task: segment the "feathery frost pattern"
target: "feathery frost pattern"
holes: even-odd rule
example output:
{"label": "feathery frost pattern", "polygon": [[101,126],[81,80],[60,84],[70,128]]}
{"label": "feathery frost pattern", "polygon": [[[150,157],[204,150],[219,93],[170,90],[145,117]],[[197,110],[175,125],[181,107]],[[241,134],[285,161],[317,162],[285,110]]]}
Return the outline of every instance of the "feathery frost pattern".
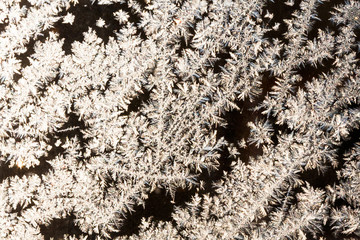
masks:
{"label": "feathery frost pattern", "polygon": [[0,8],[0,239],[7,239],[300,239],[360,239],[360,66],[360,2],[356,0],[343,1],[297,0],[171,0],[51,0],[2,0]]}

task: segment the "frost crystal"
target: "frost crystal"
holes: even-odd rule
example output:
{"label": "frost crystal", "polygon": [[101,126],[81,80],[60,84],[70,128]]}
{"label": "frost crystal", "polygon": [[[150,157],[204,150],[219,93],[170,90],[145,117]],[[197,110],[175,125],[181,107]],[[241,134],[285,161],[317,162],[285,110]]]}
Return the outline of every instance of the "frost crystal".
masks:
{"label": "frost crystal", "polygon": [[359,139],[360,103],[359,33],[360,1],[281,0],[199,0],[185,1],[145,0],[2,0],[0,4],[0,178],[0,239],[314,239],[360,239],[360,144]]}

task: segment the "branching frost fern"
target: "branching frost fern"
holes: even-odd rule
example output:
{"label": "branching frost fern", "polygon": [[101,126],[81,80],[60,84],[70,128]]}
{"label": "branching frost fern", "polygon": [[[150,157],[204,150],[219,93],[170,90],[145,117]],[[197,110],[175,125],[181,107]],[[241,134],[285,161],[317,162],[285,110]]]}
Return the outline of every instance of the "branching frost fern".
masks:
{"label": "branching frost fern", "polygon": [[[0,2],[0,195],[0,239],[49,239],[48,229],[60,219],[67,219],[77,231],[61,232],[50,237],[66,239],[320,239],[328,234],[340,238],[360,238],[359,199],[359,154],[358,133],[360,116],[359,107],[360,86],[359,49],[360,3],[354,0],[335,5],[316,0],[286,1],[251,0],[169,1],[101,0],[97,1],[73,0],[37,1],[4,0]],[[169,220],[143,217],[137,231],[124,234],[127,221],[146,208],[149,198],[163,190],[170,197],[173,211]],[[292,14],[283,19],[273,13],[272,4],[284,7]],[[315,29],[319,21],[325,21],[336,31],[326,28]],[[334,173],[329,183],[319,183],[322,177]],[[184,190],[189,196],[183,203],[177,197]],[[113,8],[110,19],[106,13],[93,9],[106,9]],[[79,19],[92,15],[101,14],[80,24]],[[328,11],[330,18],[322,19],[321,11]],[[86,25],[86,31],[77,32],[81,24]],[[320,9],[329,5],[332,9]]]}

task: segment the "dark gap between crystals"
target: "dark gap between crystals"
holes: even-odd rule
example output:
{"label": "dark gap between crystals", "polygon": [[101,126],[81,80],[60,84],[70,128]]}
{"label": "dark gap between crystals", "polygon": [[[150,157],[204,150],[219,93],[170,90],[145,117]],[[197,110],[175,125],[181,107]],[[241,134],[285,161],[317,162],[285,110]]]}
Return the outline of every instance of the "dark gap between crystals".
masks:
{"label": "dark gap between crystals", "polygon": [[[291,19],[294,11],[299,9],[300,0],[293,1],[295,2],[293,6],[286,5],[283,1],[279,0],[275,0],[273,1],[269,0],[266,6],[262,9],[261,19],[267,19],[265,23],[264,23],[266,28],[272,28],[276,23],[280,24],[278,28],[279,29],[272,29],[264,34],[264,38],[271,39],[277,38],[278,39],[283,42],[288,43],[288,41],[284,36],[288,29],[286,23],[285,25],[284,19]],[[273,18],[269,19],[265,18],[268,10],[269,14],[273,14]]]}
{"label": "dark gap between crystals", "polygon": [[147,102],[150,98],[151,90],[153,89],[148,90],[144,87],[142,87],[141,91],[143,92],[141,93],[131,100],[131,101],[126,112],[125,112],[120,115],[126,116],[128,115],[132,112],[138,112],[141,107],[141,105]]}
{"label": "dark gap between crystals", "polygon": [[[76,218],[74,214],[70,213],[69,215],[64,218],[58,218],[52,219],[49,225],[40,225],[40,231],[42,235],[43,235],[45,240],[51,240],[49,239],[59,240],[63,239],[63,238],[65,234],[74,235],[78,238],[83,234],[84,234],[80,229],[79,227],[75,225],[74,221]],[[94,240],[96,239],[96,235],[92,235],[86,234],[88,240]]]}
{"label": "dark gap between crystals", "polygon": [[311,82],[313,79],[318,78],[324,74],[330,73],[330,72],[333,67],[334,59],[323,59],[321,63],[317,63],[316,67],[312,63],[307,63],[299,67],[298,66],[297,73],[302,77],[301,81],[300,81],[295,84],[294,83],[295,88],[294,95],[296,95],[296,92],[299,88],[302,89],[304,88],[307,82]]}
{"label": "dark gap between crystals", "polygon": [[316,38],[319,29],[324,30],[328,30],[335,33],[335,36],[339,34],[338,26],[337,28],[334,23],[332,23],[330,19],[332,15],[331,12],[334,11],[332,12],[336,11],[333,8],[341,4],[343,4],[346,2],[343,0],[332,0],[330,1],[323,1],[316,9],[317,14],[317,18],[319,18],[319,20],[313,20],[314,22],[308,34],[308,39],[312,40]]}
{"label": "dark gap between crystals", "polygon": [[214,71],[215,74],[220,73],[222,72],[225,65],[227,61],[226,60],[231,58],[230,52],[231,50],[229,46],[222,48],[216,55],[216,58],[211,61],[210,59],[209,62],[209,67],[211,67],[215,70]]}
{"label": "dark gap between crystals", "polygon": [[[62,23],[62,19],[57,22],[54,26],[60,37],[65,39],[63,48],[66,54],[71,54],[71,44],[76,41],[80,42],[84,39],[83,33],[88,31],[89,28],[95,29],[97,36],[101,38],[105,44],[109,41],[109,37],[113,37],[116,38],[116,33],[122,26],[115,18],[113,14],[117,11],[122,10],[129,14],[129,22],[134,24],[137,28],[137,33],[142,39],[146,39],[144,31],[137,26],[140,22],[140,17],[125,3],[116,3],[109,5],[99,5],[96,0],[93,4],[88,0],[80,0],[78,4],[70,7],[67,11],[63,11],[58,15],[63,16],[68,13],[72,13],[75,17],[74,21],[71,25]],[[96,21],[101,17],[105,22],[105,26],[101,28],[96,25]]]}
{"label": "dark gap between crystals", "polygon": [[165,189],[161,188],[157,188],[153,192],[149,194],[148,199],[145,200],[145,209],[142,205],[138,205],[133,208],[133,212],[127,212],[119,232],[111,233],[111,239],[120,236],[130,236],[134,234],[139,234],[139,227],[142,218],[152,217],[152,220],[157,221],[170,221],[172,213],[175,205],[171,203],[172,200],[169,194],[166,193]]}

